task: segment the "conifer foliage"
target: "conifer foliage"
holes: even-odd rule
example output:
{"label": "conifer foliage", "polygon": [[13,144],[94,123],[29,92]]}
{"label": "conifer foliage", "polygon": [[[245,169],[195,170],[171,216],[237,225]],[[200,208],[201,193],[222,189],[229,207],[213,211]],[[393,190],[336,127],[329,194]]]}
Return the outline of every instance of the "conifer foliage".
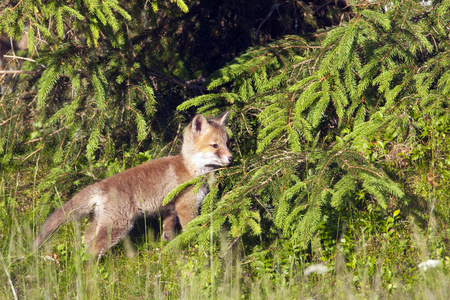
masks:
{"label": "conifer foliage", "polygon": [[[24,34],[28,40],[28,50],[14,51],[2,77],[2,102],[4,106],[2,133],[0,148],[5,154],[1,163],[8,164],[11,160],[12,149],[22,145],[23,149],[15,152],[19,155],[49,151],[54,152],[53,161],[57,166],[79,163],[81,157],[106,160],[121,143],[135,146],[146,137],[151,137],[149,126],[156,110],[154,87],[150,77],[143,74],[140,61],[136,57],[153,60],[148,48],[141,47],[143,36],[136,44],[132,41],[139,33],[143,24],[155,22],[160,18],[157,1],[141,3],[121,3],[117,0],[94,0],[88,1],[6,1],[1,5],[0,30],[12,39],[20,39]],[[163,5],[160,9],[178,15],[188,10],[186,4],[180,0],[173,4]],[[21,133],[33,136],[26,144],[20,144],[16,135]],[[144,10],[132,10],[139,4]],[[28,156],[21,156],[23,161]]]}
{"label": "conifer foliage", "polygon": [[[203,210],[203,217],[196,220],[198,224],[210,223],[215,233],[219,233],[222,225],[228,224],[232,237],[253,236],[268,236],[276,228],[297,247],[306,249],[319,225],[331,216],[336,216],[362,203],[375,203],[385,210],[406,200],[402,186],[384,172],[383,160],[375,156],[373,146],[388,141],[393,144],[415,139],[419,132],[417,111],[438,116],[447,114],[449,95],[449,81],[448,63],[450,26],[449,1],[426,3],[420,1],[354,2],[351,19],[341,25],[322,32],[310,41],[297,36],[288,36],[270,44],[250,49],[211,76],[208,87],[212,90],[222,89],[222,93],[208,94],[184,102],[179,109],[195,106],[201,112],[214,112],[219,107],[230,107],[235,128],[234,144],[238,153],[249,153],[234,169],[222,172],[229,175],[223,181],[226,188],[220,198],[211,200],[217,194],[211,193]],[[210,233],[205,229],[203,238],[206,243],[210,238]],[[193,232],[199,229],[192,227],[192,234],[184,237],[194,237]]]}

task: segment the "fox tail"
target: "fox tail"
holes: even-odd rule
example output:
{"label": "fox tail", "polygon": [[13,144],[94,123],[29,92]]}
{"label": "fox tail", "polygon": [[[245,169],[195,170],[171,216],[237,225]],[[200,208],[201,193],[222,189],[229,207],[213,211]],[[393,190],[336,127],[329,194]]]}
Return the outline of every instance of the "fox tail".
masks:
{"label": "fox tail", "polygon": [[87,216],[93,210],[93,206],[91,203],[91,193],[90,188],[86,188],[77,194],[70,200],[65,203],[59,208],[50,215],[42,225],[37,237],[34,242],[33,247],[35,250],[39,247],[47,240],[49,236],[63,225],[69,222],[74,221],[84,216]]}

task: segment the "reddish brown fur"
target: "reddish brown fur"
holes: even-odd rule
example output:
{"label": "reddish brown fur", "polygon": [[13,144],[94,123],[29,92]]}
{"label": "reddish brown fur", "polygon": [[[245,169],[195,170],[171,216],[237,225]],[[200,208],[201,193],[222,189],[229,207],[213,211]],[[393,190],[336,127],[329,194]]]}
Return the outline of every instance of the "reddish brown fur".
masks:
{"label": "reddish brown fur", "polygon": [[103,254],[109,248],[117,243],[127,234],[134,224],[136,218],[146,215],[160,213],[163,218],[163,238],[167,240],[172,239],[177,221],[177,215],[183,229],[197,215],[198,207],[207,191],[200,191],[198,195],[194,194],[192,187],[187,189],[166,206],[162,206],[163,200],[168,193],[179,185],[219,167],[228,165],[232,160],[232,156],[227,146],[228,137],[225,128],[225,123],[228,116],[228,111],[215,119],[207,120],[201,115],[197,115],[185,130],[182,152],[178,155],[165,157],[150,161],[122,172],[85,188],[53,213],[43,224],[34,245],[39,247],[48,237],[52,233],[65,223],[92,213],[93,217],[91,225],[86,234],[85,239],[89,246],[89,252],[97,256]]}

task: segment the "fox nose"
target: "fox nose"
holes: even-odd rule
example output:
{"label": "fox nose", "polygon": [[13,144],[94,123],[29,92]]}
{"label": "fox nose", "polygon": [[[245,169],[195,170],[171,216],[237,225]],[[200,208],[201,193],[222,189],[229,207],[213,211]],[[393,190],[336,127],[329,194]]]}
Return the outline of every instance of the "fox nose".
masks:
{"label": "fox nose", "polygon": [[232,163],[234,159],[233,156],[229,156],[228,159],[229,163]]}

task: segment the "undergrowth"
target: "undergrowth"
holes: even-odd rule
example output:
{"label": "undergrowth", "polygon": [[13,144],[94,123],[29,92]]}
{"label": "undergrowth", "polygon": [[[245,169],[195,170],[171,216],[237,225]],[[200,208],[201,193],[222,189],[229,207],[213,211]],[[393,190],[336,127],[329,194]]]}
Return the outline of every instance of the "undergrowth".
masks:
{"label": "undergrowth", "polygon": [[[340,224],[322,223],[313,239],[308,250],[303,251],[289,239],[278,237],[271,244],[271,248],[263,249],[265,242],[261,240],[261,246],[250,249],[242,242],[246,237],[236,240],[230,239],[225,232],[213,241],[211,247],[206,248],[194,243],[184,246],[178,243],[168,245],[159,239],[159,220],[140,221],[130,237],[112,249],[101,260],[93,261],[88,258],[82,236],[86,221],[63,226],[40,251],[32,250],[29,246],[36,232],[35,210],[19,209],[20,205],[28,201],[35,204],[41,195],[36,186],[45,169],[41,167],[42,163],[30,164],[28,171],[15,173],[3,171],[1,183],[2,205],[0,295],[2,299],[64,299],[68,298],[87,299],[138,299],[145,298],[168,299],[287,299],[300,298],[323,299],[349,299],[353,298],[376,299],[384,298],[417,299],[449,299],[450,259],[444,254],[448,251],[445,241],[448,237],[448,228],[443,219],[448,212],[448,206],[437,208],[418,216],[413,204],[410,210],[396,210],[384,219],[379,206],[369,204],[367,209],[341,213]],[[418,267],[419,263],[430,259],[438,261],[437,265],[426,270]],[[427,226],[420,226],[423,218],[429,219]],[[429,197],[439,194],[435,189]]]}

